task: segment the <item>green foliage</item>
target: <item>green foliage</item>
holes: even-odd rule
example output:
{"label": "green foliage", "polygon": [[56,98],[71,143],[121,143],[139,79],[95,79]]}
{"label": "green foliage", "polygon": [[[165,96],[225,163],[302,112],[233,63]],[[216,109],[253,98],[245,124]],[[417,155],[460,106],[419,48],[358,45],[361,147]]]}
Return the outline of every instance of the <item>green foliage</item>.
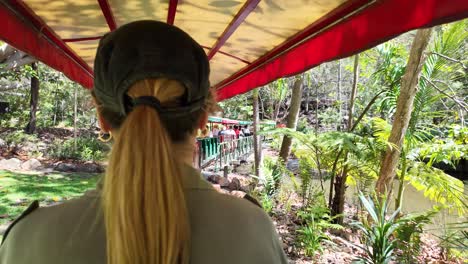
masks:
{"label": "green foliage", "polygon": [[260,202],[261,204],[263,209],[266,213],[271,214],[273,210],[275,203],[273,199],[269,196],[267,194],[263,194],[262,193]]}
{"label": "green foliage", "polygon": [[283,162],[278,161],[273,159],[269,157],[265,157],[263,160],[263,176],[260,180],[264,186],[266,195],[271,196],[276,194],[281,181],[284,175],[292,175],[286,168]]}
{"label": "green foliage", "polygon": [[451,211],[456,211],[462,217],[467,211],[467,198],[464,192],[464,187],[463,182],[443,172],[442,170],[429,166],[422,162],[411,162],[410,168],[405,176],[405,180],[410,182],[417,190],[424,192],[424,196],[445,206]]}
{"label": "green foliage", "polygon": [[468,144],[468,127],[463,127],[459,125],[453,125],[449,131],[449,138],[453,139],[454,143],[459,145]]}
{"label": "green foliage", "polygon": [[306,255],[308,256],[315,257],[315,254],[323,252],[323,243],[332,243],[330,238],[326,232],[328,229],[341,230],[344,228],[340,225],[332,223],[336,217],[330,217],[330,211],[326,205],[323,197],[323,193],[319,192],[315,192],[312,196],[316,198],[313,203],[309,204],[309,206],[298,212],[298,218],[302,220],[305,224],[298,231],[300,235],[298,238],[299,246],[304,249]]}
{"label": "green foliage", "polygon": [[325,228],[326,222],[324,221],[315,222],[315,220],[311,220],[305,227],[301,227],[298,231],[300,235],[299,236],[299,246],[305,250],[305,255],[313,257],[318,252],[323,253],[323,247],[322,242],[330,242],[331,240],[329,236],[325,234],[324,230]]}
{"label": "green foliage", "polygon": [[381,199],[373,198],[375,199],[367,198],[362,194],[358,195],[362,204],[370,216],[370,221],[364,217],[360,222],[355,222],[352,224],[361,231],[361,242],[364,246],[357,245],[365,251],[365,255],[358,258],[356,263],[377,264],[383,264],[390,263],[394,258],[394,250],[396,246],[396,241],[393,237],[394,231],[403,223],[397,217],[399,210],[396,210],[392,215],[388,216],[388,208],[387,197],[382,197]]}
{"label": "green foliage", "polygon": [[404,216],[400,219],[401,223],[399,227],[396,230],[397,248],[403,253],[398,257],[399,263],[416,263],[417,259],[416,257],[420,255],[421,246],[421,239],[420,235],[422,234],[424,226],[430,223],[434,215],[438,213],[438,209],[432,210],[422,213],[416,214],[409,214]]}
{"label": "green foliage", "polygon": [[220,106],[223,110],[225,117],[234,118],[232,119],[250,120],[253,115],[253,104],[251,98],[251,92],[250,92],[231,98],[230,99],[219,103]]}
{"label": "green foliage", "polygon": [[448,229],[446,234],[440,237],[439,236],[440,241],[440,245],[447,250],[448,257],[454,257],[463,259],[466,261],[468,258],[468,222],[465,220],[464,222],[456,223],[452,223],[447,225]]}
{"label": "green foliage", "polygon": [[50,156],[54,158],[63,159],[72,159],[86,161],[98,161],[103,160],[106,156],[109,149],[108,145],[100,141],[96,138],[90,137],[81,137],[74,139],[70,139],[63,141],[58,140],[54,142],[54,143],[50,150]]}
{"label": "green foliage", "polygon": [[56,126],[60,124],[63,126],[72,126],[74,123],[74,98],[75,86],[77,89],[77,123],[78,127],[87,127],[95,125],[96,121],[95,117],[95,112],[89,91],[81,87],[71,81],[62,74],[47,66],[38,62],[38,70],[34,71],[29,64],[11,71],[1,73],[0,78],[8,83],[20,83],[19,88],[11,91],[2,91],[1,100],[9,103],[9,112],[5,113],[0,116],[0,127],[23,127],[28,123],[29,119],[30,77],[37,76],[39,80],[39,93],[38,108],[36,114],[37,123],[38,127],[45,127]]}
{"label": "green foliage", "polygon": [[20,146],[26,142],[37,142],[38,138],[34,135],[32,135],[28,134],[23,131],[19,130],[6,134],[5,138],[4,139],[6,143],[10,148],[14,148],[15,147]]}

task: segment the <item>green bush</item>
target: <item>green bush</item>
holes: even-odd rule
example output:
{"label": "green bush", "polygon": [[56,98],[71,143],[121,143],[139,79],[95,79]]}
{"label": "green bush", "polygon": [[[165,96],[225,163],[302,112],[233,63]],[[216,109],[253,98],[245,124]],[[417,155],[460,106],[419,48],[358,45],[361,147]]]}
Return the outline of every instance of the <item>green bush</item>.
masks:
{"label": "green bush", "polygon": [[85,161],[98,161],[102,160],[106,157],[107,153],[110,149],[108,145],[100,141],[96,138],[88,137],[81,137],[74,139],[69,139],[64,141],[56,140],[50,149],[50,156],[54,158],[61,159],[71,159]]}
{"label": "green bush", "polygon": [[38,138],[34,135],[28,134],[22,131],[23,130],[18,130],[7,134],[4,139],[6,143],[9,147],[15,147],[20,146],[26,142],[37,142]]}
{"label": "green bush", "polygon": [[417,259],[416,257],[420,255],[420,249],[421,241],[420,236],[423,231],[423,227],[431,222],[432,218],[439,210],[431,210],[425,213],[413,214],[408,214],[404,216],[400,219],[401,223],[399,227],[396,230],[396,237],[397,241],[396,245],[398,249],[400,249],[402,253],[399,257],[399,263],[416,263]]}
{"label": "green bush", "polygon": [[444,236],[439,237],[440,241],[440,245],[446,250],[448,259],[453,258],[460,258],[466,261],[468,258],[468,221],[465,221],[447,224]]}
{"label": "green bush", "polygon": [[388,216],[388,205],[386,197],[370,199],[372,198],[367,198],[361,193],[359,197],[364,207],[369,214],[370,218],[369,220],[364,217],[360,222],[353,223],[362,233],[360,237],[361,243],[365,246],[357,245],[357,246],[364,250],[365,255],[359,257],[355,263],[376,264],[386,264],[394,260],[394,250],[396,247],[396,240],[393,236],[394,232],[403,222],[397,218],[399,210],[396,210],[392,215]]}
{"label": "green bush", "polygon": [[[340,225],[332,223],[336,217],[331,217],[329,208],[326,205],[324,199],[318,199],[308,207],[303,210],[299,211],[297,215],[300,220],[306,224],[298,230],[299,234],[299,247],[304,249],[306,255],[314,258],[316,254],[323,252],[323,243],[331,243],[332,245],[331,239],[325,232],[326,230],[331,229],[340,230],[344,228]],[[323,193],[317,193],[316,198],[323,197]]]}

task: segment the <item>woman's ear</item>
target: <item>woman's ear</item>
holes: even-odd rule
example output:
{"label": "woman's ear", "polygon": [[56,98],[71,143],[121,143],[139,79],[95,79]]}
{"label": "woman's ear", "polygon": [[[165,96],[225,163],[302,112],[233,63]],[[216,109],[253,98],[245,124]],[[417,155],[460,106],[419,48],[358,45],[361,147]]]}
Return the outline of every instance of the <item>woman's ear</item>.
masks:
{"label": "woman's ear", "polygon": [[111,126],[108,123],[103,117],[100,113],[101,112],[97,111],[97,115],[99,124],[100,127],[102,132],[107,133],[111,130]]}
{"label": "woman's ear", "polygon": [[200,129],[205,129],[207,125],[208,121],[208,115],[204,110],[202,114],[197,128]]}
{"label": "woman's ear", "polygon": [[96,108],[97,117],[98,119],[100,129],[101,127],[102,132],[107,133],[111,130],[111,126],[108,123],[104,118],[101,113],[98,101],[97,100],[94,91],[91,91],[91,95],[93,100],[93,102]]}

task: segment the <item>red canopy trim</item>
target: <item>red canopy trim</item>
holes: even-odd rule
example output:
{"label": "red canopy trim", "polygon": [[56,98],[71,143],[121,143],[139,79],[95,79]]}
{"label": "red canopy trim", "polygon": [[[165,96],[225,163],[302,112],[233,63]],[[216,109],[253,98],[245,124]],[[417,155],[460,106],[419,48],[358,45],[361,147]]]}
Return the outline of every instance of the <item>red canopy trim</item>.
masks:
{"label": "red canopy trim", "polygon": [[98,0],[99,5],[102,11],[110,30],[112,31],[116,29],[117,27],[117,25],[111,9],[109,4],[108,0]]}
{"label": "red canopy trim", "polygon": [[325,18],[289,40],[229,78],[217,85],[219,100],[224,100],[268,83],[279,78],[293,75],[328,61],[349,56],[372,47],[404,32],[417,28],[449,22],[468,17],[468,1],[464,0],[383,0],[368,7],[363,11],[321,32],[325,28],[342,16],[350,13],[350,9],[358,10],[365,1],[354,1],[349,5],[338,8]]}
{"label": "red canopy trim", "polygon": [[226,118],[223,118],[222,120],[222,124],[239,124],[239,121]]}
{"label": "red canopy trim", "polygon": [[79,57],[57,36],[53,32],[43,21],[39,18],[21,1],[9,1],[15,9],[10,8],[4,1],[0,2],[0,23],[2,26],[0,38],[18,49],[33,56],[39,60],[45,62],[53,68],[64,73],[69,78],[81,84],[87,88],[93,87],[93,70]]}

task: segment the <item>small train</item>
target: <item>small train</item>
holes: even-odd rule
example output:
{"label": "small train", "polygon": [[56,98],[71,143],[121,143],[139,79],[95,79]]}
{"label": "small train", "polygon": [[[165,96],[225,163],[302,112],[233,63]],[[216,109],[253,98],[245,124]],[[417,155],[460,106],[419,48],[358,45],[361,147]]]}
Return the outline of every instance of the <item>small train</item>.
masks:
{"label": "small train", "polygon": [[[229,164],[234,160],[239,160],[244,159],[253,151],[253,135],[250,131],[249,127],[254,122],[250,121],[240,120],[210,116],[208,119],[207,131],[200,133],[196,143],[196,153],[194,156],[194,166],[201,169],[205,168],[210,165],[214,165],[216,170],[220,169]],[[276,124],[270,121],[262,121],[261,126],[275,126]],[[234,134],[230,133],[222,133],[234,127],[237,127],[238,133]],[[244,132],[249,130],[249,133],[240,133],[240,127],[244,128]]]}

